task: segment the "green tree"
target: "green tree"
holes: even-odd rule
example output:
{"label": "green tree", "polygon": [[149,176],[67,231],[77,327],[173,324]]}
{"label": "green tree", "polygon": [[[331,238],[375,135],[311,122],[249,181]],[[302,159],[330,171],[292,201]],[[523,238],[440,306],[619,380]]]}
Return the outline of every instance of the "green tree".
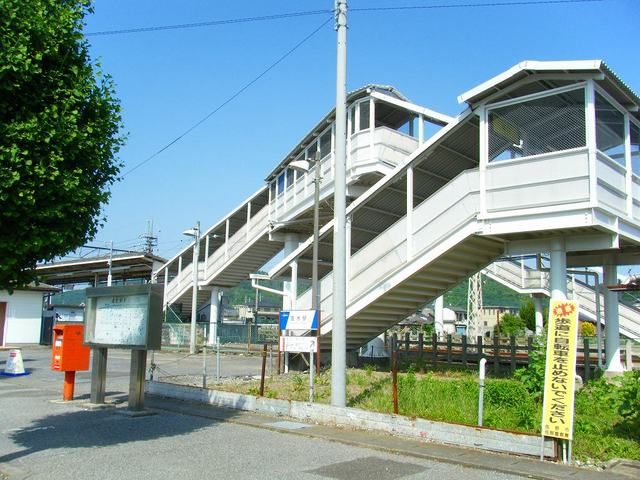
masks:
{"label": "green tree", "polygon": [[528,297],[523,300],[520,305],[519,313],[519,317],[525,322],[526,328],[527,328],[535,333],[535,306],[532,298]]}
{"label": "green tree", "polygon": [[505,313],[502,317],[499,323],[495,328],[494,333],[502,336],[506,336],[517,335],[523,332],[526,326],[524,321],[519,316],[507,313]]}
{"label": "green tree", "polygon": [[34,278],[34,267],[37,262],[63,255],[92,239],[104,220],[101,214],[102,205],[109,200],[111,185],[116,181],[121,165],[115,156],[122,144],[120,107],[110,77],[103,75],[99,66],[90,59],[87,42],[82,33],[84,16],[91,12],[91,0],[0,0],[0,165],[0,259],[0,289],[11,289],[26,284]]}

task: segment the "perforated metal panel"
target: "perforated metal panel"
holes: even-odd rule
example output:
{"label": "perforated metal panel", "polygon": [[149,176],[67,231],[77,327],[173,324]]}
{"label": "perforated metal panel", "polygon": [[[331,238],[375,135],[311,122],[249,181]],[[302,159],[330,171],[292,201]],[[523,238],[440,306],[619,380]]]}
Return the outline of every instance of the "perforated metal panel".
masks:
{"label": "perforated metal panel", "polygon": [[584,89],[579,89],[489,110],[489,162],[523,157],[586,146],[585,110],[584,105]]}

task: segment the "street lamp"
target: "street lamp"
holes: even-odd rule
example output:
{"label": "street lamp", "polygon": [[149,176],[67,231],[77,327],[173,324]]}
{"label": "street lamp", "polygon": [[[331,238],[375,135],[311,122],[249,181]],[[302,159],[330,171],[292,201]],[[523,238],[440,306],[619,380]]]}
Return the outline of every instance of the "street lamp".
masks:
{"label": "street lamp", "polygon": [[320,151],[316,150],[314,159],[293,161],[288,165],[292,168],[305,172],[309,172],[312,166],[315,166],[314,191],[313,239],[312,262],[312,309],[317,311],[318,318],[316,370],[320,374],[320,336],[321,332],[320,311],[319,291],[318,286],[318,255],[319,233],[319,210],[320,190],[321,174]]}
{"label": "street lamp", "polygon": [[195,227],[185,230],[182,234],[194,238],[193,259],[192,263],[193,277],[192,303],[191,318],[190,343],[190,353],[192,354],[196,353],[196,333],[197,311],[198,277],[199,252],[200,250],[200,223],[198,220]]}

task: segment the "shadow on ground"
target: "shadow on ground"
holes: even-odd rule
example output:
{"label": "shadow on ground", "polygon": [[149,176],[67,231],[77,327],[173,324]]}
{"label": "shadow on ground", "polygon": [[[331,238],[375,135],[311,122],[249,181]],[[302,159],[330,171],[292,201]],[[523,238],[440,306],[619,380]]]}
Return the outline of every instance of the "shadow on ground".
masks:
{"label": "shadow on ground", "polygon": [[0,456],[0,464],[8,462],[46,450],[105,447],[133,442],[142,442],[165,437],[176,437],[209,427],[234,416],[235,412],[231,409],[218,411],[215,419],[180,415],[163,411],[153,415],[134,417],[125,414],[121,407],[103,410],[81,410],[46,416],[36,420],[29,426],[7,432],[9,439],[16,445],[16,451]]}

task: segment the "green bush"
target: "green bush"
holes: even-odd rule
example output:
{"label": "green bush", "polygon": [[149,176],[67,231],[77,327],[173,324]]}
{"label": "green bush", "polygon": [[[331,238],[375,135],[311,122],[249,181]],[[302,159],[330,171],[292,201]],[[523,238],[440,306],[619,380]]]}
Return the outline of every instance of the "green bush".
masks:
{"label": "green bush", "polygon": [[622,378],[618,393],[619,404],[618,408],[618,412],[623,419],[621,425],[624,428],[635,438],[640,439],[640,371],[636,371],[626,372]]}
{"label": "green bush", "polygon": [[[493,426],[500,427],[504,425],[505,421],[514,423],[520,428],[527,430],[534,428],[537,421],[537,411],[535,403],[531,396],[523,384],[515,380],[491,380],[485,386],[485,401],[487,405],[487,410],[489,414],[487,419],[488,425]],[[506,421],[508,416],[512,417],[512,420]]]}
{"label": "green bush", "polygon": [[542,337],[536,337],[532,345],[532,349],[529,356],[529,366],[518,369],[514,372],[513,378],[521,382],[526,389],[531,394],[533,401],[538,401],[542,399],[544,384],[546,353],[546,340]]}

